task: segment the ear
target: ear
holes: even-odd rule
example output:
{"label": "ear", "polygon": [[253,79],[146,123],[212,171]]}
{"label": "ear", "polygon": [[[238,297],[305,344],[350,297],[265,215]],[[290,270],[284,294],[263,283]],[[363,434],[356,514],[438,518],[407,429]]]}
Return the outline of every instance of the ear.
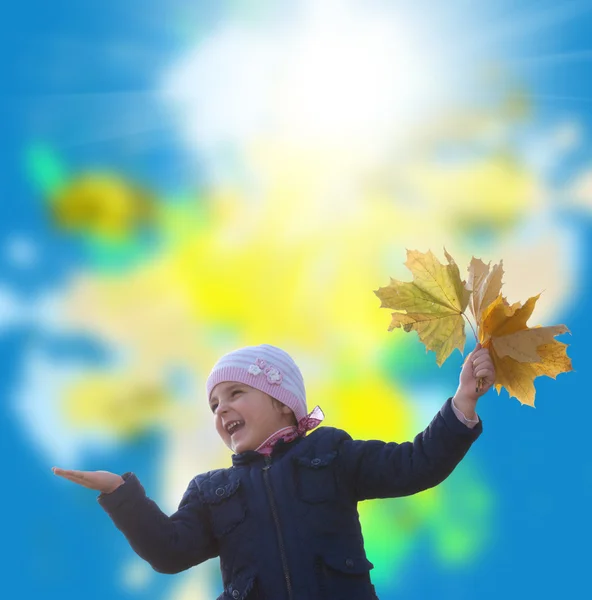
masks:
{"label": "ear", "polygon": [[283,404],[281,404],[281,412],[284,414],[288,414],[294,412],[289,407]]}

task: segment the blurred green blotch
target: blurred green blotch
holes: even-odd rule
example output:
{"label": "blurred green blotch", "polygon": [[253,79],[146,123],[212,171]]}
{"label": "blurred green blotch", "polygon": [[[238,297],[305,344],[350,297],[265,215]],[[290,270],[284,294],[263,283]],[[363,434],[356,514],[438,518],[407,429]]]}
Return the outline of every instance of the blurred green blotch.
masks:
{"label": "blurred green blotch", "polygon": [[61,187],[66,184],[68,177],[68,172],[65,166],[54,150],[46,144],[38,142],[29,145],[25,150],[24,156],[25,168],[26,173],[34,187],[39,191],[46,202],[49,202],[50,197]]}

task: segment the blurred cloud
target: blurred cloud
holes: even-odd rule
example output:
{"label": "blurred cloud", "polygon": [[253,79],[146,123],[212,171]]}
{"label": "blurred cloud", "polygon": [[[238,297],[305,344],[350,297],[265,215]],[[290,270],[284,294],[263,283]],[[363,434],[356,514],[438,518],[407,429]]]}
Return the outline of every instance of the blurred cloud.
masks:
{"label": "blurred cloud", "polygon": [[0,334],[8,329],[29,328],[34,329],[46,335],[60,334],[64,332],[64,324],[62,308],[63,290],[59,289],[33,294],[17,291],[17,288],[0,281]]}
{"label": "blurred cloud", "polygon": [[546,131],[531,134],[525,149],[525,159],[528,163],[537,173],[539,177],[547,177],[552,174],[557,167],[564,166],[570,154],[577,150],[583,139],[583,134],[581,126],[576,119],[572,119],[560,122]]}
{"label": "blurred cloud", "polygon": [[12,234],[5,240],[4,251],[9,262],[18,267],[27,269],[33,267],[37,263],[38,257],[38,251],[37,246],[33,240],[24,236],[16,234]]}
{"label": "blurred cloud", "polygon": [[6,285],[0,285],[0,333],[2,331],[18,325],[23,322],[25,314],[21,301],[17,298],[15,293]]}
{"label": "blurred cloud", "polygon": [[470,71],[463,68],[466,58],[459,48],[460,39],[451,44],[446,31],[427,27],[425,21],[408,9],[395,11],[384,3],[361,7],[354,2],[307,2],[299,3],[297,15],[288,22],[279,17],[264,28],[251,21],[229,20],[221,23],[163,74],[160,86],[162,99],[177,116],[179,131],[189,149],[207,161],[208,169],[218,172],[233,150],[250,146],[262,139],[273,140],[282,146],[339,148],[345,143],[358,160],[378,160],[396,144],[403,146],[411,131],[425,119],[441,112],[468,89]]}
{"label": "blurred cloud", "polygon": [[24,365],[22,375],[11,397],[10,409],[26,436],[31,447],[35,449],[47,468],[55,465],[70,468],[83,464],[86,452],[93,449],[106,449],[112,446],[117,440],[106,431],[91,431],[73,428],[65,421],[61,404],[64,390],[73,379],[84,377],[88,365],[81,361],[72,361],[64,362],[52,360],[46,353],[35,347],[29,347],[23,358]]}
{"label": "blurred cloud", "polygon": [[592,210],[592,168],[579,173],[572,180],[568,187],[567,194],[569,203],[587,211]]}

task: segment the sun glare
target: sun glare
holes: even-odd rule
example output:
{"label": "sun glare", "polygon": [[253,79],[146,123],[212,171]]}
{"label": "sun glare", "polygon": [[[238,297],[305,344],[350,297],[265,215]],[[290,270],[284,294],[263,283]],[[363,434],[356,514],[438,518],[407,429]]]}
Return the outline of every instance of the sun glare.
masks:
{"label": "sun glare", "polygon": [[175,64],[163,78],[162,93],[178,116],[186,143],[201,150],[229,143],[246,144],[263,136],[293,147],[313,143],[326,147],[349,143],[364,146],[370,144],[391,144],[404,136],[408,130],[437,110],[441,111],[463,87],[458,79],[460,73],[466,74],[451,57],[451,45],[444,35],[437,37],[419,21],[401,14],[364,10],[358,14],[345,4],[331,12],[315,9],[311,2],[305,18],[285,29],[250,31],[247,25],[230,24],[214,32]]}

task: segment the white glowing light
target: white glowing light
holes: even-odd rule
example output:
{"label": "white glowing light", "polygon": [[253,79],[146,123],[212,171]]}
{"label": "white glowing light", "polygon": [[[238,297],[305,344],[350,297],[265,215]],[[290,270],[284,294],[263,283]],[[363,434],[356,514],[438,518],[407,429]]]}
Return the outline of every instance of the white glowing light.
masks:
{"label": "white glowing light", "polygon": [[164,77],[161,94],[178,114],[181,133],[191,145],[202,151],[248,143],[264,137],[291,144],[371,144],[391,141],[464,90],[459,78],[462,71],[460,56],[451,57],[452,41],[442,33],[439,40],[420,22],[399,14],[373,11],[368,6],[358,13],[347,2],[329,3],[309,2],[304,17],[288,28],[281,22],[277,28],[253,29],[236,24],[223,26],[177,63]]}
{"label": "white glowing light", "polygon": [[304,34],[291,50],[286,71],[280,82],[280,99],[275,105],[284,134],[288,137],[302,136],[324,138],[363,138],[369,135],[374,137],[395,125],[400,127],[418,117],[430,99],[436,69],[419,45],[409,35],[397,30],[396,24],[388,21],[368,20],[357,25],[350,20],[344,19],[333,23],[331,31],[316,26]]}

